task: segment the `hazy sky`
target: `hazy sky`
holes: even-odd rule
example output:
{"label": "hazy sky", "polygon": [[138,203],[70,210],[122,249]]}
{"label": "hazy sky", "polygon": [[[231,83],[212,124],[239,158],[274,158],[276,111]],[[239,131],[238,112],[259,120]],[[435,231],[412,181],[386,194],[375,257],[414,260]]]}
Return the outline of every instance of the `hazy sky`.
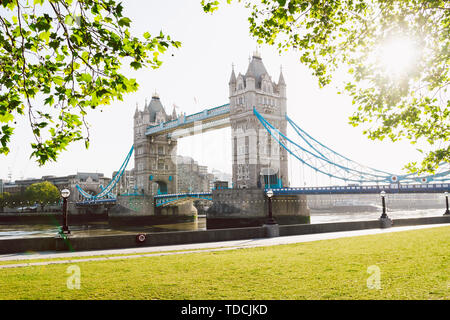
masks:
{"label": "hazy sky", "polygon": [[[39,167],[33,159],[29,159],[31,152],[30,143],[33,139],[29,125],[24,119],[20,122],[10,146],[12,151],[8,156],[0,155],[0,178],[6,179],[11,171],[12,180],[47,175],[65,175],[80,172],[101,172],[108,176],[118,169],[130,148],[133,140],[133,117],[137,102],[142,111],[146,97],[149,101],[153,92],[157,91],[167,112],[171,113],[174,104],[187,114],[228,103],[228,83],[233,62],[237,74],[246,72],[249,57],[256,49],[256,41],[250,37],[248,30],[248,11],[240,4],[225,5],[212,15],[203,13],[199,0],[143,1],[134,0],[125,2],[124,15],[131,18],[133,31],[140,35],[147,31],[156,35],[160,30],[183,43],[181,49],[171,51],[162,57],[164,63],[159,70],[146,69],[137,72],[124,68],[127,75],[136,78],[141,87],[137,93],[127,95],[124,100],[91,112],[89,116],[91,144],[87,151],[82,142],[75,143],[60,155],[58,162]],[[278,81],[281,64],[287,87],[288,114],[293,120],[314,137],[340,153],[360,163],[383,170],[399,173],[406,162],[418,158],[419,154],[412,145],[406,142],[371,141],[362,135],[362,129],[348,124],[348,118],[356,108],[349,97],[337,94],[336,86],[341,83],[336,79],[335,84],[324,89],[319,89],[315,78],[310,75],[310,71],[299,62],[299,53],[291,52],[280,55],[274,48],[263,46],[258,48],[266,68],[274,81]],[[198,136],[180,139],[178,143],[178,154],[193,157],[201,164],[231,173],[231,148],[230,129],[226,128]],[[290,170],[292,185],[300,185],[302,179],[298,162],[290,161]],[[127,169],[133,168],[135,161],[131,161]]]}

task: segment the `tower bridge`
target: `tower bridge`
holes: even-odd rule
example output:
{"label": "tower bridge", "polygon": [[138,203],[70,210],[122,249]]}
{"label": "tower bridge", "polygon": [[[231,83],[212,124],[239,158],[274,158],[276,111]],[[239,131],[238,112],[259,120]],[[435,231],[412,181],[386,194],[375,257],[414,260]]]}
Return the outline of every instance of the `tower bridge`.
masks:
{"label": "tower bridge", "polygon": [[[228,84],[229,102],[190,115],[178,114],[174,108],[171,114],[167,114],[158,94],[154,93],[149,103],[145,102],[143,111],[137,105],[134,117],[134,138],[133,147],[112,182],[96,196],[86,195],[86,200],[93,201],[106,197],[120,178],[134,150],[134,175],[137,193],[133,196],[144,196],[152,204],[141,210],[144,215],[157,215],[175,212],[179,215],[192,215],[193,209],[185,204],[196,199],[209,200],[213,202],[208,215],[208,227],[225,225],[236,226],[250,225],[261,222],[266,212],[265,190],[272,189],[275,197],[282,201],[274,208],[274,214],[281,223],[303,223],[308,221],[309,213],[306,203],[306,196],[313,194],[343,194],[378,193],[382,190],[393,193],[424,192],[441,192],[450,190],[450,166],[444,163],[435,175],[396,174],[364,166],[338,153],[312,137],[287,115],[286,83],[281,69],[277,82],[273,81],[263,64],[261,56],[256,51],[250,61],[246,72],[236,74],[233,66]],[[178,139],[225,127],[231,127],[232,157],[232,185],[230,189],[215,190],[205,193],[196,192],[181,194],[177,189],[177,169],[176,160]],[[288,155],[295,160],[289,165],[302,165],[320,174],[342,181],[342,186],[307,188],[290,187],[288,171]],[[239,202],[261,203],[253,206],[238,206]],[[185,211],[169,210],[173,206],[183,207]],[[294,136],[287,136],[288,125],[294,132]],[[225,220],[234,222],[223,224]]]}
{"label": "tower bridge", "polygon": [[176,167],[173,157],[176,153],[177,145],[177,139],[187,136],[226,127],[232,127],[232,172],[234,188],[260,188],[265,184],[263,180],[265,175],[265,181],[274,186],[289,186],[288,176],[287,151],[272,143],[270,135],[259,120],[254,115],[254,108],[274,125],[277,129],[286,134],[287,123],[286,112],[286,84],[281,70],[277,83],[273,81],[266,69],[259,54],[255,52],[245,74],[236,75],[233,67],[229,83],[229,103],[207,109],[187,116],[183,114],[177,116],[175,108],[171,115],[167,115],[158,95],[154,94],[150,102],[144,106],[144,110],[140,111],[136,108],[134,124],[134,137],[136,181],[139,189],[151,194],[166,193],[177,193],[176,186]]}

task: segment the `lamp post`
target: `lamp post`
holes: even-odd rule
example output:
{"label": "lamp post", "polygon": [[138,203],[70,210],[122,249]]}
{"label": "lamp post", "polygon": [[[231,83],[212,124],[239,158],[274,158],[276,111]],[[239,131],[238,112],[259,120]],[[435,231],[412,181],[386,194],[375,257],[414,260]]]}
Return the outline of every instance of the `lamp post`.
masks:
{"label": "lamp post", "polygon": [[70,231],[68,227],[67,220],[67,202],[69,195],[70,197],[70,192],[68,189],[64,189],[61,191],[61,195],[63,199],[63,220],[62,233],[65,234],[70,234]]}
{"label": "lamp post", "polygon": [[273,218],[272,213],[272,202],[273,192],[270,188],[266,193],[266,195],[268,199],[268,219],[266,223],[266,224],[271,225],[276,224],[276,222]]}
{"label": "lamp post", "polygon": [[386,193],[385,191],[381,191],[380,194],[382,201],[382,214],[380,218],[380,219],[384,219],[388,218],[387,213],[386,215],[386,210],[385,197]]}
{"label": "lamp post", "polygon": [[449,204],[448,196],[448,192],[444,192],[445,197],[446,201],[446,210],[444,214],[445,215],[450,215]]}

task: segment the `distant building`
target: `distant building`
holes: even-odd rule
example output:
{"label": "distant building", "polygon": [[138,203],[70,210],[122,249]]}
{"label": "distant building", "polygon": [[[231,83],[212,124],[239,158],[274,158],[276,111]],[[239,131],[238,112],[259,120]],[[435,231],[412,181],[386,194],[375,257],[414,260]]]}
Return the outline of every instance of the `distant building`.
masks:
{"label": "distant building", "polygon": [[207,166],[198,165],[197,161],[194,161],[191,157],[177,156],[177,192],[181,193],[188,192],[207,192],[211,190],[211,184],[214,179],[214,175],[207,172]]}
{"label": "distant building", "polygon": [[228,181],[223,181],[218,180],[214,181],[214,189],[227,189],[229,188],[229,184]]}
{"label": "distant building", "polygon": [[[134,172],[134,169],[130,170],[125,170],[122,176],[116,185],[112,192],[117,195],[122,194],[128,194],[133,193],[139,190],[137,190]],[[117,170],[112,174],[112,178],[117,174]]]}
{"label": "distant building", "polygon": [[76,188],[78,184],[82,189],[91,194],[98,194],[101,190],[100,186],[105,187],[111,180],[111,178],[106,178],[103,173],[84,173],[80,172],[73,175],[58,177],[52,175],[48,176],[44,176],[41,178],[36,178],[21,180],[17,180],[13,182],[8,182],[3,185],[3,191],[11,194],[24,193],[27,187],[35,183],[38,183],[46,181],[50,182],[56,186],[60,190],[65,188],[69,189],[71,193],[68,201],[77,201],[83,199]]}
{"label": "distant building", "polygon": [[214,181],[224,181],[228,182],[228,187],[231,188],[232,188],[232,175],[228,173],[226,173],[216,169],[214,169],[213,168],[212,173],[214,176],[213,182],[211,183],[214,183]]}

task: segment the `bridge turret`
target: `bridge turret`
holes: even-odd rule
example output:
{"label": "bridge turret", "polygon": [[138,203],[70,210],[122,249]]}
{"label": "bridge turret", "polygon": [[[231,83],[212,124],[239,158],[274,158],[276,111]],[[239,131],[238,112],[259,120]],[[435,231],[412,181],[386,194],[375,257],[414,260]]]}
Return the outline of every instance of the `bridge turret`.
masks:
{"label": "bridge turret", "polygon": [[[150,103],[146,102],[144,111],[138,113],[141,114],[135,120],[135,137],[134,141],[135,169],[134,167],[135,182],[138,192],[147,194],[166,193],[176,193],[176,164],[175,159],[177,147],[177,140],[168,139],[167,135],[148,136],[144,135],[147,128],[169,120],[171,118],[166,113],[159,96],[155,91],[152,96]],[[173,113],[176,117],[175,107]]]}
{"label": "bridge turret", "polygon": [[286,107],[285,83],[282,74],[279,82],[280,86],[273,82],[264,65],[260,54],[255,52],[250,61],[245,75],[239,74],[236,81],[237,90],[230,92],[230,121],[232,129],[232,135],[233,187],[240,188],[265,187],[263,185],[280,186],[288,186],[287,151],[279,147],[271,138],[252,112],[254,107],[266,118],[281,131],[285,134],[287,125],[285,117]]}

